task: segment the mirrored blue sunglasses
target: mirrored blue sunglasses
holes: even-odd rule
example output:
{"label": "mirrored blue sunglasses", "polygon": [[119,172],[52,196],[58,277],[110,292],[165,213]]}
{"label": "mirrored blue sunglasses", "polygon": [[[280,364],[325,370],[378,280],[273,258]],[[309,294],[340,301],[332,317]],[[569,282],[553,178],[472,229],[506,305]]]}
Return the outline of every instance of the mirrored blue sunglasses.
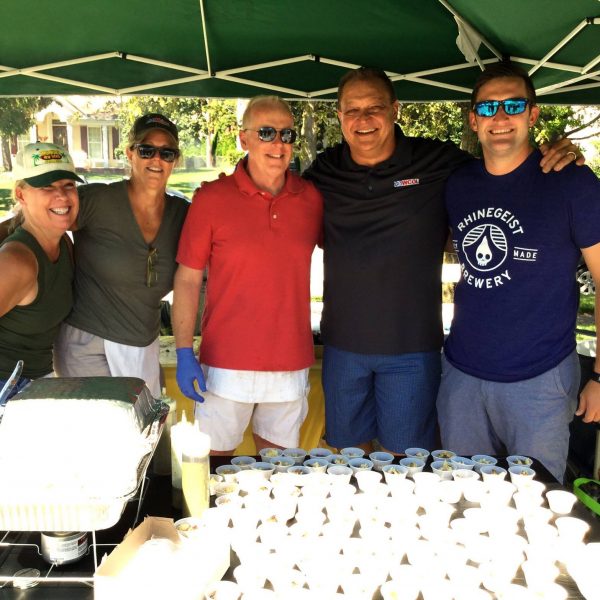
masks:
{"label": "mirrored blue sunglasses", "polygon": [[506,115],[515,115],[522,114],[525,110],[529,102],[527,98],[511,98],[513,99],[499,100],[488,100],[475,103],[473,109],[477,116],[484,117],[492,117],[496,115],[501,105]]}

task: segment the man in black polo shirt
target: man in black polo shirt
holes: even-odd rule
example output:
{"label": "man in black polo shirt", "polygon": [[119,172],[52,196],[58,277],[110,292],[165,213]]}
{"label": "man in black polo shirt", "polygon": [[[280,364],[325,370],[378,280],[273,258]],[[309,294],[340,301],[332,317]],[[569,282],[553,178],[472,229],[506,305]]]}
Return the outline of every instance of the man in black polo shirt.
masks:
{"label": "man in black polo shirt", "polygon": [[[473,158],[450,142],[406,137],[395,123],[399,105],[391,82],[383,71],[361,68],[344,75],[338,88],[338,113],[345,141],[321,154],[303,175],[315,183],[324,196],[324,307],[320,332],[325,345],[323,360],[323,385],[326,402],[326,441],[334,447],[357,446],[370,450],[372,440],[377,439],[383,447],[399,454],[412,445],[431,449],[436,443],[436,419],[435,403],[440,377],[440,350],[443,339],[441,315],[441,281],[442,255],[449,230],[441,192],[451,170]],[[543,170],[568,164],[576,154],[567,139],[542,159]]]}

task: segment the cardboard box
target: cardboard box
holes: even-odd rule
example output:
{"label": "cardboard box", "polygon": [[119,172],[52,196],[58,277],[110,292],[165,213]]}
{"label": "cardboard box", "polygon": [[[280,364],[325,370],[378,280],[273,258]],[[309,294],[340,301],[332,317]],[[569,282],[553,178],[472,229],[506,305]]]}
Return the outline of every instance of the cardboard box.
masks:
{"label": "cardboard box", "polygon": [[172,519],[156,517],[146,517],[143,523],[128,533],[123,541],[109,555],[105,556],[94,575],[94,600],[130,600],[137,597],[146,600],[163,600],[170,597],[179,600],[202,600],[207,586],[223,577],[230,564],[230,548],[228,536],[207,533],[206,537],[191,541],[181,541]]}

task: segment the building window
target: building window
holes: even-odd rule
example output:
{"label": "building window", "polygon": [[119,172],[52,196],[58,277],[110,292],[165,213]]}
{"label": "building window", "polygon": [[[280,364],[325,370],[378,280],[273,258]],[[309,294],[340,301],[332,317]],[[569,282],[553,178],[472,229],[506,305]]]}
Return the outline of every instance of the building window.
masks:
{"label": "building window", "polygon": [[88,145],[88,154],[89,158],[94,159],[103,159],[102,136],[102,128],[89,126],[87,129]]}

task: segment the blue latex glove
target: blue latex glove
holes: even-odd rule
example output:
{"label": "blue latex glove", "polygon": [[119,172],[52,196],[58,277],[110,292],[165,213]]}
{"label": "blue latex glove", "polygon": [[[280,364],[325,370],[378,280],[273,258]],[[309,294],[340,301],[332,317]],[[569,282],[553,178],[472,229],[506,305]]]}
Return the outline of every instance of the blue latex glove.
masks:
{"label": "blue latex glove", "polygon": [[191,347],[176,348],[177,360],[176,380],[181,392],[187,397],[197,402],[203,402],[204,398],[197,392],[194,383],[197,383],[198,388],[202,391],[207,391],[204,375]]}

